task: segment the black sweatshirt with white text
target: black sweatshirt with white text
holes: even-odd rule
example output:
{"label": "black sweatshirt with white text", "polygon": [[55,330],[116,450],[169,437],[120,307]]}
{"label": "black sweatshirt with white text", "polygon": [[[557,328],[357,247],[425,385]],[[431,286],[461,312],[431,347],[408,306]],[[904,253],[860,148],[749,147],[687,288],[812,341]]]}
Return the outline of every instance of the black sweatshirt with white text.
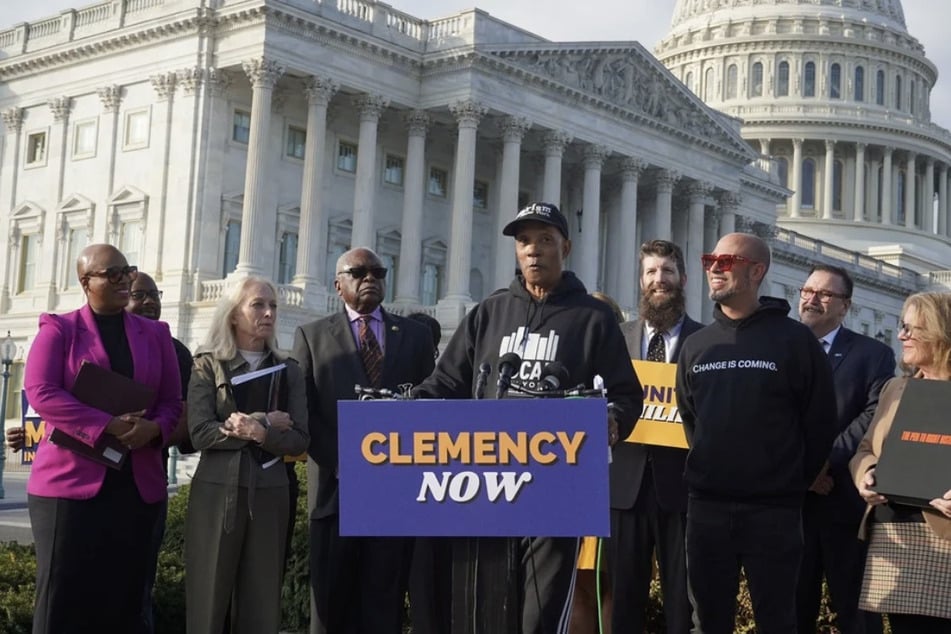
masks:
{"label": "black sweatshirt with white text", "polygon": [[759,308],[750,316],[737,320],[730,319],[716,305],[713,322],[684,341],[677,367],[677,400],[690,447],[684,475],[692,497],[782,505],[798,505],[827,459],[836,434],[836,404],[830,363],[816,337],[807,327],[787,316],[791,306],[783,299],[761,297]]}

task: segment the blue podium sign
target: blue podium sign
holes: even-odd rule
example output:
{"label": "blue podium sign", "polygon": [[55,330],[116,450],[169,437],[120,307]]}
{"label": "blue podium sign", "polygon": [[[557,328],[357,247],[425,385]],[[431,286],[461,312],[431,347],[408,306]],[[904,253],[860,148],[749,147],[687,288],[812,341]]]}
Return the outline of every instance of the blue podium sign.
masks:
{"label": "blue podium sign", "polygon": [[342,401],[338,403],[340,533],[351,536],[608,536],[609,527],[607,411],[605,399],[510,399],[506,400]]}

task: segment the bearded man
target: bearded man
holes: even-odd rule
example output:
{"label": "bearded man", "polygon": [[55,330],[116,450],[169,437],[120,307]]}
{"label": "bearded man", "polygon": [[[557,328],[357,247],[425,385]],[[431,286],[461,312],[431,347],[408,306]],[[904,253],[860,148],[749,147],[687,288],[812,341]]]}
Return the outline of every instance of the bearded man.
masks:
{"label": "bearded man", "polygon": [[[683,478],[687,450],[622,441],[616,446],[610,470],[611,516],[611,537],[608,548],[614,597],[611,622],[613,632],[644,632],[655,548],[659,567],[667,631],[673,634],[686,634],[691,629],[692,609],[688,599],[685,548],[687,490]],[[684,289],[687,281],[682,250],[674,243],[664,240],[651,240],[640,246],[640,291],[639,319],[621,324],[630,358],[667,363],[676,362],[683,340],[703,326],[685,314]]]}

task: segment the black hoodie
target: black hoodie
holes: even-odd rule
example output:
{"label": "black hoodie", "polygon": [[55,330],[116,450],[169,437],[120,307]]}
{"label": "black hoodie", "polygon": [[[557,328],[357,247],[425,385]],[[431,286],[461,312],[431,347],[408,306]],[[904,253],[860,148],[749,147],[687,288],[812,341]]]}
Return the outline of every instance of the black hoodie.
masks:
{"label": "black hoodie", "polygon": [[763,296],[757,311],[742,320],[729,319],[716,305],[713,323],[686,339],[679,357],[677,373],[677,400],[690,447],[684,476],[693,497],[792,505],[799,504],[828,457],[836,432],[836,405],[831,367],[814,334],[804,325],[787,317],[790,307],[785,300]]}
{"label": "black hoodie", "polygon": [[[498,291],[472,309],[455,332],[431,376],[414,390],[414,395],[421,398],[474,398],[477,369],[484,363],[491,364],[492,374],[486,386],[486,398],[495,398],[499,357],[508,352],[516,352],[523,363],[511,380],[513,384],[538,389],[538,381],[546,364],[553,361],[561,362],[570,373],[569,388],[581,383],[590,388],[595,374],[601,376],[607,389],[607,400],[614,404],[620,438],[625,438],[631,431],[641,410],[642,390],[633,369],[620,328],[612,311],[606,304],[588,295],[584,286],[572,272],[564,272],[558,286],[540,302],[529,294],[520,278],[515,278],[508,289]],[[508,395],[517,396],[517,390],[510,390]]]}

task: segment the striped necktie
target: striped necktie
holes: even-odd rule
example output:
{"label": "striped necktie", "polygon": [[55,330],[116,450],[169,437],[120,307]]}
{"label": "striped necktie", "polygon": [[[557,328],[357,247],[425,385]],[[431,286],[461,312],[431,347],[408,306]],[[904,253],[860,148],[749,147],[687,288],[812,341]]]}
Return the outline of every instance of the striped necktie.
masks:
{"label": "striped necktie", "polygon": [[360,323],[359,330],[360,350],[360,354],[367,377],[372,387],[381,387],[383,354],[378,341],[370,326],[370,322],[372,318],[370,315],[364,315],[359,317]]}

